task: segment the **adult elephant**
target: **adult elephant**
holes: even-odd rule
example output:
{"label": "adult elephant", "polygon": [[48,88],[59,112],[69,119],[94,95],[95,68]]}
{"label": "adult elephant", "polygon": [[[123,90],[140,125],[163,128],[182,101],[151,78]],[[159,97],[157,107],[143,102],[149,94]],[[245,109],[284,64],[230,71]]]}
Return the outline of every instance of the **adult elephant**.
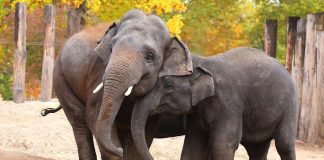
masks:
{"label": "adult elephant", "polygon": [[132,132],[135,143],[145,160],[149,160],[153,159],[150,155],[145,143],[144,130],[146,119],[151,115],[164,113],[179,114],[188,113],[187,118],[187,127],[185,140],[181,158],[183,160],[233,160],[235,151],[240,142],[246,149],[251,160],[263,160],[267,159],[267,153],[270,145],[271,139],[275,140],[277,150],[282,160],[295,160],[295,150],[294,146],[297,124],[297,96],[294,84],[289,74],[281,64],[274,59],[268,56],[259,50],[250,48],[238,48],[229,51],[219,56],[215,56],[208,58],[193,56],[193,74],[185,76],[165,76],[158,79],[155,87],[135,104],[132,117]]}
{"label": "adult elephant", "polygon": [[[111,25],[99,44],[97,45],[100,31],[102,31],[102,27],[98,27],[80,32],[69,39],[64,46],[60,55],[57,60],[54,70],[54,88],[63,109],[68,119],[72,126],[79,153],[79,159],[96,159],[92,137],[95,136],[103,159],[113,159],[112,155],[126,159],[135,159],[139,157],[133,144],[130,131],[130,119],[133,105],[137,97],[141,96],[148,92],[154,85],[158,76],[165,75],[184,75],[191,74],[191,61],[188,61],[189,54],[186,46],[182,44],[178,45],[176,38],[171,38],[168,30],[164,22],[158,17],[154,15],[147,15],[142,11],[134,9],[125,14],[119,23]],[[159,116],[152,118],[151,125],[148,125],[148,144],[150,144],[154,136],[160,137],[180,135],[182,131],[160,133],[156,136],[154,133],[158,125]],[[175,123],[180,124],[181,118],[175,117]],[[168,125],[162,125],[164,130],[168,131]],[[170,126],[171,131],[175,128],[174,124]],[[124,154],[121,148],[117,148],[120,144],[124,150]],[[125,98],[125,91],[129,96]]]}

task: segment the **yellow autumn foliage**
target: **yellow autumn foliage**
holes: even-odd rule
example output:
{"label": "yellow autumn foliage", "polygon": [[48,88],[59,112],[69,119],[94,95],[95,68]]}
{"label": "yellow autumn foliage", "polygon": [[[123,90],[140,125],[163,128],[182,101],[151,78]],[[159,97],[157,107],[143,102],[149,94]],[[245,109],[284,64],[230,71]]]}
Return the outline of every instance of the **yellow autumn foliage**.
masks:
{"label": "yellow autumn foliage", "polygon": [[180,38],[181,30],[184,25],[184,24],[182,20],[182,16],[180,14],[176,14],[178,15],[174,15],[171,19],[169,19],[167,23],[166,23],[172,36],[176,36]]}
{"label": "yellow autumn foliage", "polygon": [[182,39],[188,46],[192,51],[198,54],[206,56],[222,53],[236,47],[249,46],[249,37],[245,33],[245,22],[244,16],[246,16],[250,13],[249,9],[253,9],[252,5],[245,5],[245,1],[250,1],[248,0],[243,0],[239,1],[231,0],[226,1],[220,0],[216,0],[212,1],[208,0],[201,0],[197,1],[192,1],[186,6],[190,11],[184,13],[184,26],[181,33]]}
{"label": "yellow autumn foliage", "polygon": [[163,19],[167,21],[167,23],[166,23],[171,35],[174,36],[180,37],[180,34],[182,29],[184,25],[181,14],[183,12],[187,9],[184,3],[179,0],[148,0],[150,1],[144,0],[139,0],[136,2],[138,2],[136,6],[135,7],[143,10],[148,13],[154,13],[158,15],[169,14],[170,12],[173,16],[172,17],[168,19]]}
{"label": "yellow autumn foliage", "polygon": [[150,13],[157,13],[155,14],[160,15],[164,13],[179,12],[184,12],[186,9],[185,5],[179,0],[148,0],[150,1],[144,0],[137,0],[136,8],[143,9],[145,12]]}
{"label": "yellow autumn foliage", "polygon": [[[182,18],[181,13],[185,12],[186,8],[185,4],[180,0],[88,0],[86,4],[87,8],[88,8],[88,12],[98,16],[102,19],[108,20],[109,21],[113,21],[119,18],[126,12],[131,9],[136,8],[140,9],[149,14],[155,14],[161,16],[167,23],[171,35],[176,36],[180,36],[181,30],[183,26]],[[83,1],[81,0],[74,0],[77,1]],[[68,0],[61,0],[66,1]]]}
{"label": "yellow autumn foliage", "polygon": [[29,11],[33,11],[36,8],[40,6],[44,6],[45,4],[49,4],[53,2],[53,0],[14,0],[12,1],[8,0],[4,0],[6,1],[10,1],[11,8],[15,8],[15,4],[18,2],[24,2],[26,3],[26,7],[27,7]]}
{"label": "yellow autumn foliage", "polygon": [[84,0],[60,0],[62,4],[64,4],[75,7],[76,8],[77,8],[82,4]]}
{"label": "yellow autumn foliage", "polygon": [[[186,11],[185,3],[180,0],[85,0],[56,0],[56,4],[65,5],[72,8],[77,8],[81,6],[83,2],[86,2],[87,15],[94,16],[98,16],[99,19],[104,20],[111,22],[116,20],[120,18],[124,13],[131,9],[136,8],[140,9],[144,11],[149,14],[155,14],[161,16],[167,23],[171,35],[176,36],[180,36],[181,31],[183,26],[183,23],[181,14]],[[13,9],[16,2],[26,2],[27,6],[29,10],[33,10],[37,7],[42,7],[46,4],[53,3],[53,0],[14,0],[10,1],[11,7]]]}

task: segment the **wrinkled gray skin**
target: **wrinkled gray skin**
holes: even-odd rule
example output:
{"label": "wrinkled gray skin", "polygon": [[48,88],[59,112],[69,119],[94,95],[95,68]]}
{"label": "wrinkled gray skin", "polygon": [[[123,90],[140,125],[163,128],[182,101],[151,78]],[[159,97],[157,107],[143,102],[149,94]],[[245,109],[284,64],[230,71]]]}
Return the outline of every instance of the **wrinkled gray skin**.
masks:
{"label": "wrinkled gray skin", "polygon": [[[186,75],[192,73],[191,67],[191,61],[186,60],[190,57],[186,51],[186,47],[175,38],[170,38],[168,30],[164,22],[158,17],[154,15],[147,15],[143,12],[139,10],[131,10],[125,14],[119,23],[111,25],[108,30],[101,27],[97,27],[80,32],[69,39],[64,46],[60,55],[57,60],[54,71],[54,88],[60,102],[68,119],[72,126],[78,149],[79,159],[87,159],[92,160],[96,159],[92,137],[94,136],[98,143],[102,159],[116,159],[112,155],[120,157],[124,159],[137,159],[137,152],[133,143],[130,130],[130,119],[135,100],[152,89],[159,75]],[[150,118],[147,128],[147,133],[148,145],[150,145],[153,137],[162,137],[175,136],[183,134],[183,129],[179,129],[182,124],[182,116],[160,119],[160,115]],[[126,99],[124,94],[130,86],[134,86],[132,93]],[[103,81],[103,88],[96,93],[92,91]],[[97,42],[105,31],[107,31],[101,41],[97,46]],[[162,121],[161,128],[157,128],[159,121]],[[156,129],[163,131],[155,134]],[[178,48],[173,47],[176,43]],[[124,150],[119,148],[121,145]]]}
{"label": "wrinkled gray skin", "polygon": [[267,155],[271,139],[275,140],[277,150],[282,160],[295,160],[295,151],[294,144],[296,132],[297,118],[297,97],[295,87],[290,76],[283,66],[274,59],[266,55],[260,50],[248,48],[238,48],[229,51],[221,55],[207,58],[192,56],[193,66],[193,74],[179,77],[173,76],[166,76],[159,78],[153,90],[141,99],[136,102],[132,116],[132,134],[136,147],[140,149],[143,159],[153,159],[144,143],[145,139],[143,131],[147,117],[157,114],[167,113],[176,114],[180,114],[187,113],[187,128],[184,146],[181,157],[182,160],[212,159],[215,160],[233,160],[235,152],[240,142],[245,147],[251,160],[265,160]]}

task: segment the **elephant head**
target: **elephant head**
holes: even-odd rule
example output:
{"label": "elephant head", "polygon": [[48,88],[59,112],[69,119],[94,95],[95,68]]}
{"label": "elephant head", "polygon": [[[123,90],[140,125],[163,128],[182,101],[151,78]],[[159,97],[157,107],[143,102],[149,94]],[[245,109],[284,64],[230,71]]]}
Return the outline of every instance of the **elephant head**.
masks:
{"label": "elephant head", "polygon": [[212,74],[208,71],[203,68],[199,67],[194,70],[193,75],[182,76],[178,77],[174,76],[165,76],[158,79],[156,84],[154,88],[146,95],[142,98],[137,101],[132,112],[131,127],[132,136],[134,140],[135,145],[139,150],[144,160],[153,160],[153,158],[150,154],[147,146],[145,142],[145,126],[147,119],[150,115],[159,114],[182,114],[190,112],[193,106],[194,106],[202,100],[215,94],[214,89],[214,84]]}
{"label": "elephant head", "polygon": [[95,135],[99,145],[106,151],[117,156],[122,156],[122,149],[117,147],[112,143],[111,136],[112,127],[114,123],[115,119],[125,95],[137,96],[141,96],[145,94],[153,88],[158,76],[169,75],[174,75],[178,76],[192,74],[192,62],[188,48],[176,38],[171,38],[168,30],[165,24],[158,16],[145,14],[143,11],[135,9],[126,13],[119,23],[110,26],[104,37],[95,49],[96,54],[107,64],[104,74],[102,83],[94,90],[94,95],[102,86],[103,90],[103,97],[100,111],[96,127],[96,131]]}

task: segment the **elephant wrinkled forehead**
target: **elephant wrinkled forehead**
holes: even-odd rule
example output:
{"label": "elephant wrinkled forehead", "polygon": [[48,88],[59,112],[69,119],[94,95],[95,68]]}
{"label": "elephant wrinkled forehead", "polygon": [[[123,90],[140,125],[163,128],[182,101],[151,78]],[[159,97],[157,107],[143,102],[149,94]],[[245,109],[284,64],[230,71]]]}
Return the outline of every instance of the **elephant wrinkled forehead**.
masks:
{"label": "elephant wrinkled forehead", "polygon": [[169,85],[170,86],[174,87],[189,86],[189,80],[188,76],[175,76],[167,75],[165,76],[164,76],[160,78],[159,79],[159,83],[163,86]]}
{"label": "elephant wrinkled forehead", "polygon": [[118,34],[120,36],[132,34],[137,35],[137,38],[149,39],[160,40],[168,40],[170,37],[169,32],[166,25],[165,24],[162,20],[162,19],[157,16],[153,15],[147,15],[149,16],[144,15],[146,16],[134,16],[126,19],[123,19],[120,23]]}

